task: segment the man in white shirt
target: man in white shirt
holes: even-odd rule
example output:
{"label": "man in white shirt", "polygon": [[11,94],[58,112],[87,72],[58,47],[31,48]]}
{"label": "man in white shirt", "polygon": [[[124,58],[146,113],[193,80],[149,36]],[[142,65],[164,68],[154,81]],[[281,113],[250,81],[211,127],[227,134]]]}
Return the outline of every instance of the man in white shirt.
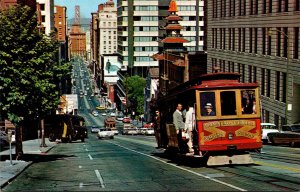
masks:
{"label": "man in white shirt", "polygon": [[190,104],[187,112],[186,115],[185,125],[185,129],[187,132],[189,136],[189,139],[187,143],[189,149],[189,153],[194,153],[193,145],[192,136],[193,127],[195,126],[195,114],[194,109]]}

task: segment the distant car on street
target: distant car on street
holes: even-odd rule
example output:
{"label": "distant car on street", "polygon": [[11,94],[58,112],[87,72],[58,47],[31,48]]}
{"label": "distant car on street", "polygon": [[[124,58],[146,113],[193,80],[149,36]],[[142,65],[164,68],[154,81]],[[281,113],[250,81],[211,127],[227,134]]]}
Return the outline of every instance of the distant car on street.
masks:
{"label": "distant car on street", "polygon": [[109,128],[100,128],[98,132],[98,138],[101,139],[108,138],[113,139],[114,137],[114,132]]}
{"label": "distant car on street", "polygon": [[98,126],[94,125],[92,125],[90,129],[91,133],[98,133],[100,129],[99,128]]}
{"label": "distant car on street", "polygon": [[115,117],[117,115],[113,112],[111,112],[110,115],[111,117]]}
{"label": "distant car on street", "polygon": [[100,114],[103,116],[104,116],[108,115],[105,113]]}
{"label": "distant car on street", "polygon": [[117,121],[123,121],[123,116],[119,116],[115,119],[117,119]]}
{"label": "distant car on street", "polygon": [[147,128],[145,131],[145,135],[154,135],[154,129],[152,128]]}
{"label": "distant car on street", "polygon": [[99,116],[99,113],[97,111],[93,111],[92,113],[94,117],[95,115],[95,117]]}
{"label": "distant car on street", "polygon": [[124,123],[130,123],[131,121],[132,120],[128,117],[124,117],[122,121]]}

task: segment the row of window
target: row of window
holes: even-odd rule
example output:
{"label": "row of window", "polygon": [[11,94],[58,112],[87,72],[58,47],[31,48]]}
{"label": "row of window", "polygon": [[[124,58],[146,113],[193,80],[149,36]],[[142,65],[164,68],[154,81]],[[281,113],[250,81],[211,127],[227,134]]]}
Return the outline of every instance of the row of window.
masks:
{"label": "row of window", "polygon": [[[288,51],[289,46],[292,54],[292,58],[299,59],[299,27],[297,27],[290,29],[291,34],[288,27],[272,29],[262,27],[264,28],[212,28],[212,38],[211,47],[218,49],[225,49],[234,51],[254,53],[260,53],[264,55],[272,55],[287,57]],[[288,38],[291,40],[290,45],[288,43]]]}
{"label": "row of window", "polygon": [[253,15],[264,14],[276,12],[278,13],[292,11],[288,9],[293,7],[293,11],[299,11],[300,9],[300,0],[293,0],[292,3],[289,3],[289,0],[212,0],[213,13],[213,18],[238,16]]}
{"label": "row of window", "polygon": [[[140,62],[145,61],[143,62],[151,61],[155,61],[151,58],[146,56],[139,56],[141,57],[137,56],[134,56],[133,59],[135,61],[139,61]],[[123,61],[128,61],[128,57],[124,56],[123,59]]]}
{"label": "row of window", "polygon": [[116,27],[117,26],[117,22],[110,22],[102,21],[101,24],[101,26],[106,27],[106,26],[111,27]]}
{"label": "row of window", "polygon": [[[237,72],[241,74],[240,81],[244,83],[247,82],[251,83],[252,82],[258,82],[257,78],[258,70],[260,70],[260,89],[261,93],[260,94],[270,98],[271,94],[272,93],[274,93],[274,99],[282,102],[286,102],[286,79],[287,77],[285,72],[276,71],[272,71],[269,69],[262,68],[258,68],[255,66],[242,64],[240,63],[235,63],[231,61],[219,60],[212,58],[212,66],[214,67],[218,66],[222,72]],[[271,87],[271,83],[269,82],[275,82],[275,83],[274,87]],[[271,90],[271,88],[273,88],[272,92]],[[271,74],[271,72],[273,73],[275,74]]]}

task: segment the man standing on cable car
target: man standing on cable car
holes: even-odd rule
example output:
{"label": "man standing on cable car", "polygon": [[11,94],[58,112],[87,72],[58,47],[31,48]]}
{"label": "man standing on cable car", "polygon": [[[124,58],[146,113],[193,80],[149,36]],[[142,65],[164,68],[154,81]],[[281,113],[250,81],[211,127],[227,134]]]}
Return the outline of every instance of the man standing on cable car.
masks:
{"label": "man standing on cable car", "polygon": [[183,120],[183,116],[181,111],[182,109],[182,104],[178,103],[180,104],[177,104],[177,107],[174,113],[173,114],[173,123],[175,127],[178,139],[178,146],[180,150],[183,148],[182,136],[182,132],[186,131],[185,130],[185,124]]}

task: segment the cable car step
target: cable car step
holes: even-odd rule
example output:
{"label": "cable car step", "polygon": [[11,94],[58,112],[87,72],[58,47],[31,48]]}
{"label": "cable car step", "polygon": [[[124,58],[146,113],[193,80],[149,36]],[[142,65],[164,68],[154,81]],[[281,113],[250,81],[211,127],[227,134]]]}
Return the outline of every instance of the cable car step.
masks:
{"label": "cable car step", "polygon": [[223,155],[225,156],[209,156],[207,163],[207,166],[227,165],[234,164],[253,164],[254,162],[250,155],[251,154],[244,154],[240,155],[236,155],[230,156]]}

